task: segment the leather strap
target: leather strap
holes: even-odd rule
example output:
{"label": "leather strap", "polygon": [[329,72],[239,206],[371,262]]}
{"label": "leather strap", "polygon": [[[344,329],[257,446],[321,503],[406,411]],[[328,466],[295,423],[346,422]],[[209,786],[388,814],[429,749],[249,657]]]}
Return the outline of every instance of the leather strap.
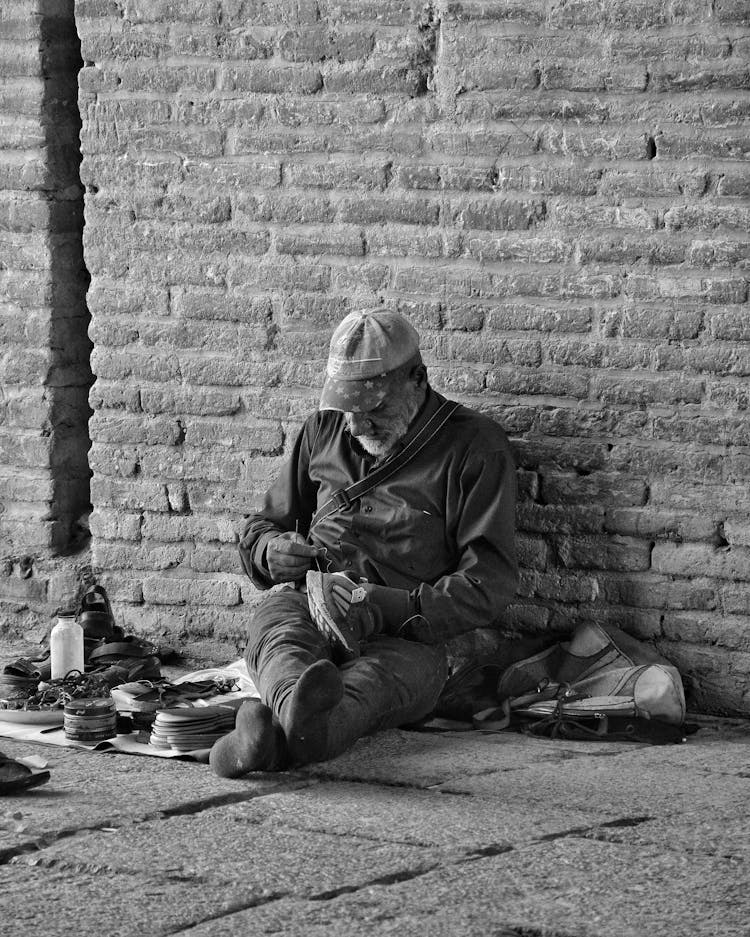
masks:
{"label": "leather strap", "polygon": [[562,706],[554,714],[537,718],[516,715],[512,712],[509,701],[505,700],[499,707],[484,710],[474,715],[473,724],[475,728],[487,733],[499,732],[511,728],[519,729],[526,734],[558,739],[622,741],[634,741],[655,744],[673,744],[685,741],[686,726],[668,724],[657,720],[631,716],[610,716],[599,713],[588,715],[566,715]]}
{"label": "leather strap", "polygon": [[314,515],[311,526],[338,510],[349,508],[352,504],[410,462],[419,452],[427,446],[460,405],[446,400],[433,415],[404,447],[392,458],[388,460],[359,481],[345,488],[337,490],[333,495]]}

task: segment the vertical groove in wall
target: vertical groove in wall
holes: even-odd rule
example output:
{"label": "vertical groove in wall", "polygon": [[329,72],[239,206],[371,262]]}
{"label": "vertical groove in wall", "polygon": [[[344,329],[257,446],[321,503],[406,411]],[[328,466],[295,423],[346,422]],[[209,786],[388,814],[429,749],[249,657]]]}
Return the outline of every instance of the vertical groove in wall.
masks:
{"label": "vertical groove in wall", "polygon": [[80,545],[82,530],[77,521],[90,509],[90,488],[88,420],[91,412],[88,403],[88,392],[93,380],[90,364],[91,343],[88,337],[89,314],[85,299],[89,278],[83,258],[83,189],[80,179],[80,117],[77,100],[78,74],[83,64],[75,24],[73,0],[55,15],[44,16],[41,22],[41,60],[44,89],[42,109],[42,124],[47,157],[55,171],[55,188],[49,193],[50,317],[50,365],[46,383],[49,406],[50,462],[53,484],[51,545],[56,552],[72,552]]}

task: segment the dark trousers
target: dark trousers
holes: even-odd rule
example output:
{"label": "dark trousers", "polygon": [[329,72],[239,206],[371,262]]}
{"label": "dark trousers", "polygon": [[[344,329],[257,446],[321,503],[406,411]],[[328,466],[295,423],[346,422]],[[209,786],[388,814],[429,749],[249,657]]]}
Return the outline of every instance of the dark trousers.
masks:
{"label": "dark trousers", "polygon": [[[427,645],[381,634],[368,641],[361,657],[340,666],[345,696],[329,715],[327,759],[336,757],[362,736],[376,731],[416,722],[433,711],[447,676],[446,647]],[[332,658],[330,646],[313,624],[309,613],[306,594],[287,588],[269,594],[254,613],[249,628],[245,657],[249,671],[263,700],[272,710],[278,719],[299,677],[306,668],[318,660]]]}

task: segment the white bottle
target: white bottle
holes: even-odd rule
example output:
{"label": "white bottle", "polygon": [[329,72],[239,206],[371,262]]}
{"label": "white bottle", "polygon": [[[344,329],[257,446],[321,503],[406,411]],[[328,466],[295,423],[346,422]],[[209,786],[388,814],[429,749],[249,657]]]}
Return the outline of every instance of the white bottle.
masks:
{"label": "white bottle", "polygon": [[84,672],[84,635],[83,630],[76,620],[75,614],[71,611],[61,610],[58,614],[58,619],[50,634],[50,649],[51,679],[62,679],[71,671],[77,671]]}

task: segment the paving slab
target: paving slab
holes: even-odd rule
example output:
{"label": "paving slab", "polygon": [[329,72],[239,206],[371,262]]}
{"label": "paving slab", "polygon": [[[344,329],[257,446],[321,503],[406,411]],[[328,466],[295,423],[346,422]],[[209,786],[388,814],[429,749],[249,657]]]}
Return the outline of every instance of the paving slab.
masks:
{"label": "paving slab", "polygon": [[335,760],[302,769],[312,776],[343,780],[353,778],[384,784],[428,788],[444,786],[452,780],[478,778],[499,773],[523,770],[527,764],[554,763],[591,754],[598,757],[613,753],[630,752],[645,747],[631,743],[591,742],[567,743],[529,737],[518,733],[442,732],[421,732],[395,730],[359,740],[353,748]]}
{"label": "paving slab", "polygon": [[326,831],[353,840],[371,840],[440,848],[447,855],[472,855],[482,851],[507,848],[513,844],[526,843],[546,835],[552,836],[572,828],[592,826],[590,812],[569,809],[563,804],[541,815],[513,809],[493,798],[455,796],[434,791],[348,782],[321,782],[316,786],[290,790],[233,805],[231,811],[239,821],[315,833]]}
{"label": "paving slab", "polygon": [[[286,937],[344,937],[354,934],[398,935],[402,937],[580,937],[670,937],[746,937],[749,906],[744,887],[731,860],[713,856],[685,856],[666,847],[635,850],[618,845],[571,838],[437,869],[404,882],[373,886],[321,902],[279,901],[224,917],[221,922],[222,936],[282,934]],[[198,925],[183,932],[190,937],[208,937],[216,932],[215,923]]]}
{"label": "paving slab", "polygon": [[[410,877],[438,866],[439,858],[424,848],[405,844],[359,840],[342,841],[337,834],[290,830],[274,824],[257,823],[226,810],[216,809],[197,815],[172,817],[109,831],[92,831],[51,845],[42,852],[15,857],[0,873],[4,911],[21,928],[15,933],[56,934],[164,933],[238,906],[245,907],[282,896],[324,897],[343,888],[357,890],[372,882]],[[120,930],[112,931],[113,908],[128,909]],[[46,920],[41,909],[54,907],[54,921]],[[28,907],[29,887],[35,895],[34,907]]]}
{"label": "paving slab", "polygon": [[12,850],[84,829],[123,826],[157,814],[163,815],[191,809],[191,805],[205,806],[209,803],[237,797],[259,796],[283,786],[305,783],[286,775],[269,775],[255,774],[245,779],[239,789],[236,783],[218,778],[207,766],[187,761],[93,752],[50,745],[40,745],[1,739],[0,749],[13,758],[32,756],[44,759],[52,776],[49,782],[20,796],[0,798],[0,857]]}

